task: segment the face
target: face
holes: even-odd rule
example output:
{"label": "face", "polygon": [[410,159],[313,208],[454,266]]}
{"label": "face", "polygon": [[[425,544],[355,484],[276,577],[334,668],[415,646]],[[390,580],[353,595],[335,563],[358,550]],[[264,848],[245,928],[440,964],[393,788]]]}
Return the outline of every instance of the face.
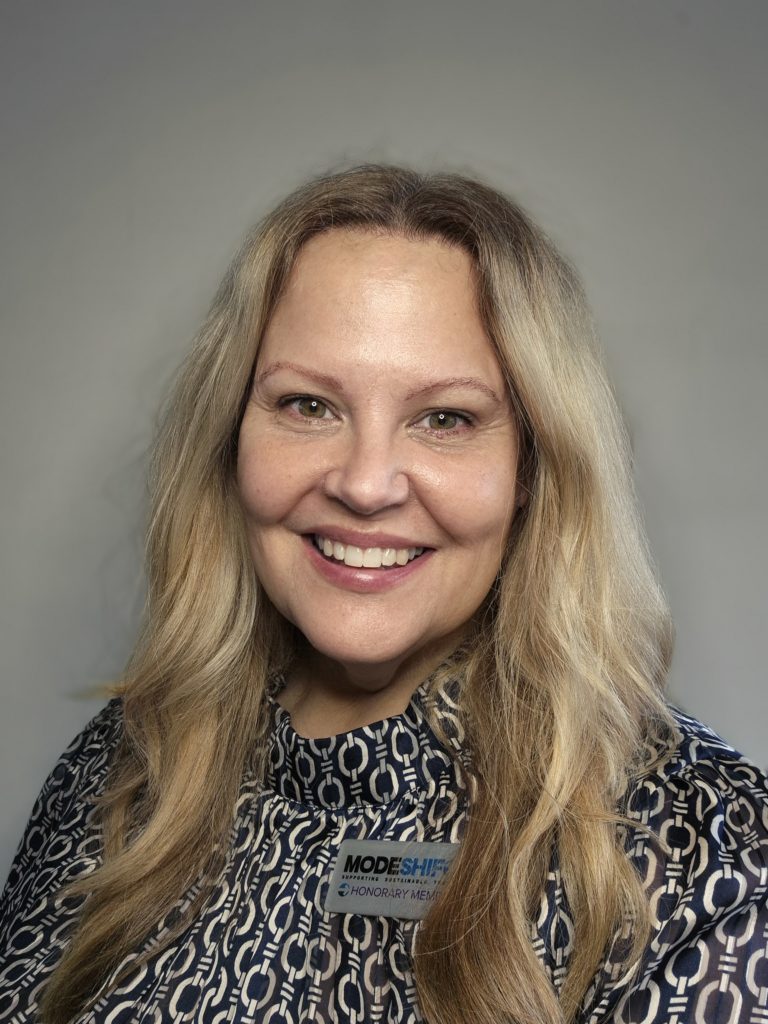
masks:
{"label": "face", "polygon": [[350,672],[380,669],[385,674],[459,634],[487,595],[497,573],[516,506],[517,435],[502,373],[479,316],[470,256],[438,240],[417,240],[335,229],[310,240],[302,250],[263,339],[239,436],[238,483],[256,573],[278,611],[297,626],[318,654]]}

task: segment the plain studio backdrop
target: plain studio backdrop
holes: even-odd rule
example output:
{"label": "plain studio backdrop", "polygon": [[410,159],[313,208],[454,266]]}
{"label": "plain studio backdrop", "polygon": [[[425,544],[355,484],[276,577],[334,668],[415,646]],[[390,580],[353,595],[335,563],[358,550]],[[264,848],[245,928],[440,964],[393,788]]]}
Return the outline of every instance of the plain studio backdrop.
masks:
{"label": "plain studio backdrop", "polygon": [[580,269],[595,311],[608,365],[632,438],[638,489],[653,550],[677,625],[677,642],[670,684],[671,697],[764,767],[768,764],[768,700],[763,645],[767,621],[766,336],[767,6],[762,0],[609,0],[389,1],[71,0],[67,3],[6,1],[1,6],[2,167],[0,436],[2,440],[0,871],[4,877],[37,792],[60,752],[105,701],[78,697],[78,690],[118,676],[132,647],[143,597],[142,557],[147,453],[160,403],[231,256],[251,223],[305,177],[368,159],[477,173],[521,201]]}

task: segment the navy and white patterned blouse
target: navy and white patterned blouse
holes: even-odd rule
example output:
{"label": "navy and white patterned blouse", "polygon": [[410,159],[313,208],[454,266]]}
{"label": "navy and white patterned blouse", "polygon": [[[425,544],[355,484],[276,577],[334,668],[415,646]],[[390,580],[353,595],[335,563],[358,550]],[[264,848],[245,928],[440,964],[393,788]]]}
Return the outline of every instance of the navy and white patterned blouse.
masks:
{"label": "navy and white patterned blouse", "polygon": [[[294,732],[288,712],[275,700],[276,685],[268,695],[272,717],[270,768],[265,787],[246,777],[242,785],[227,865],[211,902],[181,937],[129,974],[116,989],[107,980],[93,1009],[79,1017],[80,1024],[248,1024],[296,1024],[304,1021],[361,1024],[415,1024],[422,1021],[409,961],[419,921],[325,911],[324,896],[339,845],[346,838],[461,842],[468,803],[467,760],[449,686],[438,693],[436,707],[455,750],[443,748],[426,722],[424,683],[403,713],[329,738],[307,739]],[[768,1024],[768,779],[701,723],[675,710],[681,740],[675,751],[632,788],[629,814],[658,833],[671,850],[665,859],[641,829],[627,839],[628,850],[648,888],[656,926],[641,969],[628,980],[606,962],[584,1001],[579,1024]],[[121,703],[115,699],[93,718],[55,765],[35,805],[0,903],[0,1022],[36,1023],[38,997],[66,942],[61,938],[77,909],[56,899],[59,886],[99,864],[100,844],[88,798],[103,789],[110,756],[121,735]],[[554,862],[531,938],[538,957],[558,990],[567,972],[573,926]],[[166,923],[162,921],[148,943],[157,939]]]}

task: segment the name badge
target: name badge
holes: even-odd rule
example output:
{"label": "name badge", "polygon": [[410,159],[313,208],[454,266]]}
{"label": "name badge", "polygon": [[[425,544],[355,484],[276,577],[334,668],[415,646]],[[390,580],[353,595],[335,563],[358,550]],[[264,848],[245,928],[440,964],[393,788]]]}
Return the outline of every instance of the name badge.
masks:
{"label": "name badge", "polygon": [[348,840],[342,842],[327,891],[325,905],[326,911],[419,920],[426,915],[439,886],[460,846],[456,843],[376,840]]}

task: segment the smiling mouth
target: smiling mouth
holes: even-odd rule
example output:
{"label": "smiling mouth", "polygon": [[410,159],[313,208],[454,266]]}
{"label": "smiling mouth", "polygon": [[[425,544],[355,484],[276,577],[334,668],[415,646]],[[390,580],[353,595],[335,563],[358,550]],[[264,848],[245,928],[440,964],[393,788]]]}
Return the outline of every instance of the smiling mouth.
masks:
{"label": "smiling mouth", "polygon": [[310,537],[317,550],[329,561],[340,563],[356,568],[391,568],[406,565],[423,554],[426,548],[416,547],[398,549],[373,547],[364,549],[353,545],[345,545],[313,533]]}

